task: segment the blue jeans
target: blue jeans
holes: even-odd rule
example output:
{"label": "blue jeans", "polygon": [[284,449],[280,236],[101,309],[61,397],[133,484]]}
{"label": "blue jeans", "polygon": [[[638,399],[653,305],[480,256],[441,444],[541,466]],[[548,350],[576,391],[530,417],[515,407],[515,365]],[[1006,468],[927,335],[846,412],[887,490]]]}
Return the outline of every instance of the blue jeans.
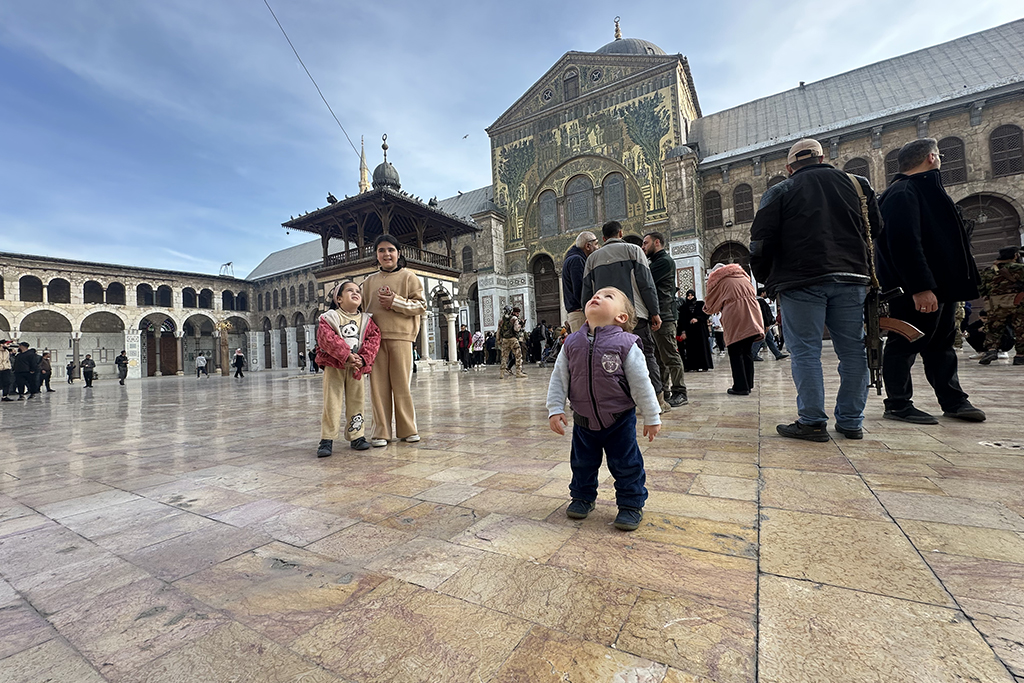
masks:
{"label": "blue jeans", "polygon": [[820,424],[828,422],[824,407],[824,387],[821,361],[822,339],[825,325],[827,325],[839,362],[840,386],[837,395],[834,414],[837,425],[846,429],[856,429],[862,426],[869,384],[866,350],[864,344],[864,304],[867,288],[860,285],[840,283],[827,283],[781,292],[783,332],[791,355],[791,369],[797,392],[798,422],[805,424]]}
{"label": "blue jeans", "polygon": [[571,498],[591,502],[596,501],[598,489],[598,473],[602,458],[602,449],[607,458],[607,465],[614,479],[617,507],[643,508],[648,494],[645,485],[646,478],[641,451],[637,443],[635,410],[631,410],[604,430],[592,430],[577,425],[573,426],[570,462],[573,476],[570,485]]}
{"label": "blue jeans", "polygon": [[765,340],[756,342],[754,342],[751,352],[752,356],[757,356],[763,346],[767,345],[770,352],[778,359],[782,354],[778,347],[775,337],[769,326],[766,326],[765,331]]}

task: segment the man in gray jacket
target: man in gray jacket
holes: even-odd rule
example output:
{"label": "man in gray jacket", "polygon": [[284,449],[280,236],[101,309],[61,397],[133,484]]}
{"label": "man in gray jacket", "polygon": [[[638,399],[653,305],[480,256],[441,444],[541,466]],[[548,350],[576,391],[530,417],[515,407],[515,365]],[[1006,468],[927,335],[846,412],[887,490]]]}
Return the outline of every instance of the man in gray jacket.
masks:
{"label": "man in gray jacket", "polygon": [[661,322],[658,296],[651,273],[648,260],[641,247],[622,241],[622,225],[617,221],[608,221],[602,228],[604,246],[588,256],[584,270],[581,302],[585,305],[595,292],[605,287],[616,287],[628,297],[636,309],[638,321],[633,333],[640,337],[651,381],[658,396],[662,396],[663,388],[660,369],[655,356],[655,344],[652,333],[660,328]]}

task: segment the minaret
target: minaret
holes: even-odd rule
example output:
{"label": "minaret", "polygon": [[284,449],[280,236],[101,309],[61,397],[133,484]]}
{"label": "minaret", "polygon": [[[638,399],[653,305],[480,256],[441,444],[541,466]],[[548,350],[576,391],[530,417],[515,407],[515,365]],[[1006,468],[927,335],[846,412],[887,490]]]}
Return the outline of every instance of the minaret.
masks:
{"label": "minaret", "polygon": [[359,191],[361,193],[365,193],[371,189],[371,185],[369,172],[365,157],[365,148],[363,138],[361,138],[360,170]]}
{"label": "minaret", "polygon": [[614,40],[621,40],[622,37],[619,24],[620,22],[620,17],[616,16],[614,20],[615,26]]}

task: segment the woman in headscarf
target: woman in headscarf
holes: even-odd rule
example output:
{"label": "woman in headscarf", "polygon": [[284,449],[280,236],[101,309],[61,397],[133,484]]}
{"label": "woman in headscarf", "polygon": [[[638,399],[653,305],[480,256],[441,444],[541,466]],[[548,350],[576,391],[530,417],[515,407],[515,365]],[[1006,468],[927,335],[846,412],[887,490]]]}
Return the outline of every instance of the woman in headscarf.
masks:
{"label": "woman in headscarf", "polygon": [[713,360],[709,340],[708,316],[703,310],[704,302],[697,299],[695,291],[691,289],[686,292],[685,298],[679,306],[676,331],[679,349],[686,371],[706,371],[713,368]]}
{"label": "woman in headscarf", "polygon": [[754,342],[765,338],[761,312],[750,277],[739,264],[717,264],[708,276],[704,309],[707,314],[721,313],[721,319],[733,377],[733,386],[727,390],[729,394],[745,396],[751,393],[754,375],[751,347]]}

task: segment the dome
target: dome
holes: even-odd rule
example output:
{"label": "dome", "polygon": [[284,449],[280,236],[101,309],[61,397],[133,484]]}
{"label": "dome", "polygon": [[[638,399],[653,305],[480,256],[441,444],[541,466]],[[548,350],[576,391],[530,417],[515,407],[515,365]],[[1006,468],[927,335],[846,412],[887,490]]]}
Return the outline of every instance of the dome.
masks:
{"label": "dome", "polygon": [[596,50],[596,53],[603,54],[657,55],[664,55],[666,54],[660,47],[649,41],[633,38],[625,38],[623,39],[616,39]]}
{"label": "dome", "polygon": [[372,187],[375,189],[382,187],[388,187],[397,190],[401,188],[399,175],[394,166],[388,162],[385,161],[376,167],[373,173]]}
{"label": "dome", "polygon": [[690,147],[684,145],[680,145],[670,150],[665,156],[665,160],[696,154]]}

